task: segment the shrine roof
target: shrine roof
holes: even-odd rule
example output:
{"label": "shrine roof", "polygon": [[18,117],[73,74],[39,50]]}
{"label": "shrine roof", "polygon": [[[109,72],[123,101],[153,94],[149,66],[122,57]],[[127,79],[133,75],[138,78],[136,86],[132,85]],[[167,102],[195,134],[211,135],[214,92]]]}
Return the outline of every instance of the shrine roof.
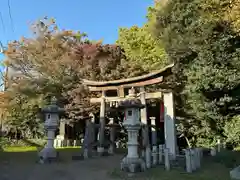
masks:
{"label": "shrine roof", "polygon": [[85,79],[83,79],[83,84],[88,85],[86,86],[98,87],[115,86],[119,86],[127,84],[136,83],[144,81],[146,81],[159,78],[160,77],[167,76],[171,74],[172,74],[172,68],[174,65],[175,64],[171,64],[159,70],[149,73],[145,75],[135,77],[124,79],[109,81],[93,81]]}

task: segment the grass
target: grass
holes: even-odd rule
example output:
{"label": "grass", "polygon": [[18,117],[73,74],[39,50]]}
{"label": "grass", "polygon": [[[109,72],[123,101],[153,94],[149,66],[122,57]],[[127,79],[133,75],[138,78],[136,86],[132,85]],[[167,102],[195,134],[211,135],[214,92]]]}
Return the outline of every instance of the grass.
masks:
{"label": "grass", "polygon": [[[125,173],[120,170],[118,166],[114,166],[114,163],[118,165],[120,160],[108,160],[108,162],[112,164],[111,169],[110,168],[107,170],[106,179],[115,180],[113,179],[125,180],[129,179],[144,180],[198,180],[215,180],[213,179],[222,180],[230,180],[229,171],[235,166],[240,164],[240,152],[223,151],[215,157],[204,157],[201,169],[197,171],[190,174],[185,172],[184,168],[177,167],[173,168],[169,171],[165,171],[163,167],[160,166],[155,168],[150,169],[145,172],[134,175]],[[17,167],[26,166],[31,166],[37,157],[36,152],[40,148],[35,146],[23,147],[5,147],[0,155],[3,154],[2,159],[8,159],[13,165]],[[81,166],[76,164],[72,163],[71,156],[75,153],[79,153],[81,147],[66,147],[62,148],[58,148],[57,151],[61,153],[62,160],[59,165],[63,164],[64,162],[62,171],[65,172],[65,166],[74,167],[76,166],[81,169],[88,163],[92,163],[89,170],[91,175],[91,168],[95,168],[99,169],[103,168],[100,160],[95,159],[94,161],[90,161],[82,162]],[[107,159],[112,157],[106,157]],[[53,165],[50,166],[53,167]]]}
{"label": "grass", "polygon": [[[24,152],[39,151],[41,148],[42,150],[42,147],[32,146],[7,146],[9,147],[4,147],[2,148],[4,152]],[[78,146],[70,146],[68,147],[59,147],[55,149],[79,149],[82,147]]]}
{"label": "grass", "polygon": [[240,165],[240,152],[224,151],[220,152],[216,157],[204,157],[201,168],[195,172],[191,173],[187,173],[183,168],[177,167],[172,168],[170,171],[166,171],[165,172],[164,167],[160,167],[152,168],[148,170],[145,172],[139,173],[135,175],[127,173],[125,173],[118,169],[114,169],[108,172],[109,176],[113,178],[114,179],[120,179],[125,180],[129,179],[144,180],[160,180],[158,179],[165,180],[216,180],[230,180],[230,176],[229,173],[236,165]]}
{"label": "grass", "polygon": [[145,172],[134,175],[128,174],[122,172],[118,169],[116,169],[109,173],[110,177],[114,179],[121,179],[128,180],[126,179],[147,180],[160,180],[158,179],[165,180],[216,180],[230,180],[229,171],[230,169],[226,168],[225,166],[218,163],[210,162],[210,161],[204,163],[203,167],[199,170],[195,172],[191,173],[187,173],[181,168],[174,168],[169,171],[165,171],[163,167],[158,167],[150,169]]}

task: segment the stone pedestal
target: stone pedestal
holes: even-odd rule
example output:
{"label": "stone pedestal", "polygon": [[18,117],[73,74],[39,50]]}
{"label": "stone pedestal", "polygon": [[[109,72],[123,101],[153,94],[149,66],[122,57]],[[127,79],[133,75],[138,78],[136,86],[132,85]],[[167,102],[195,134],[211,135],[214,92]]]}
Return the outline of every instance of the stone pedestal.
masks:
{"label": "stone pedestal", "polygon": [[41,164],[42,163],[44,163],[46,161],[57,158],[57,153],[55,148],[54,147],[55,131],[57,130],[54,128],[48,128],[47,131],[47,143],[45,147],[41,150],[39,154]]}
{"label": "stone pedestal", "polygon": [[128,153],[126,157],[125,156],[121,163],[121,169],[128,172],[137,172],[144,171],[146,167],[145,166],[145,161],[144,163],[143,159],[139,158],[138,149],[138,143],[137,139],[138,135],[138,132],[140,128],[140,123],[135,125],[127,124],[125,121],[124,125],[128,132],[128,144],[127,142],[128,149]]}

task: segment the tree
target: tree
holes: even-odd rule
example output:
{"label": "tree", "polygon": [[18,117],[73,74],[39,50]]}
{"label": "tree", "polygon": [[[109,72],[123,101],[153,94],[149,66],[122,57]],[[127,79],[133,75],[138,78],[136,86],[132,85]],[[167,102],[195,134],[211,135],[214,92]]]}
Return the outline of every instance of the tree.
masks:
{"label": "tree", "polygon": [[119,31],[119,37],[117,41],[117,44],[121,46],[124,50],[126,56],[129,61],[129,63],[137,64],[141,64],[142,67],[147,71],[157,70],[162,68],[166,65],[167,61],[167,56],[164,49],[160,43],[152,36],[151,31],[152,25],[154,24],[155,20],[155,15],[156,11],[159,7],[159,2],[156,2],[154,6],[153,7],[149,7],[147,17],[147,23],[144,24],[143,27],[133,26],[129,28],[120,28]]}
{"label": "tree", "polygon": [[40,20],[35,23],[33,31],[35,34],[35,38],[22,38],[22,40],[11,43],[5,52],[8,58],[6,62],[8,66],[21,74],[17,80],[11,80],[9,83],[8,91],[17,92],[28,97],[28,100],[40,98],[43,103],[42,104],[46,103],[46,99],[50,96],[55,96],[58,98],[60,106],[65,107],[66,112],[65,117],[71,122],[75,122],[80,120],[87,116],[91,111],[96,111],[96,107],[90,104],[89,99],[92,95],[82,83],[82,79],[99,80],[106,80],[119,79],[140,74],[144,72],[140,66],[133,66],[125,62],[125,57],[120,47],[115,45],[104,45],[100,42],[96,41],[94,42],[86,39],[86,34],[72,31],[60,30],[59,29],[54,20],[45,18],[44,20]]}
{"label": "tree", "polygon": [[42,103],[41,99],[30,99],[27,97],[23,95],[19,94],[15,94],[14,96],[10,97],[8,97],[8,105],[6,109],[7,110],[7,114],[5,118],[5,126],[7,125],[8,129],[8,133],[11,133],[10,132],[15,135],[19,134],[20,137],[29,138],[38,138],[43,137],[44,133],[43,128],[43,120],[39,114],[39,104]]}
{"label": "tree", "polygon": [[239,113],[239,109],[240,73],[240,30],[239,15],[240,5],[238,0],[225,0],[217,1],[211,0],[207,1],[203,0],[190,0],[186,1],[178,0],[172,0],[166,2],[158,11],[154,32],[156,39],[160,39],[171,61],[175,63],[173,82],[173,88],[176,94],[177,104],[177,115],[181,122],[179,126],[183,134],[192,138],[192,142],[196,143],[202,141],[214,142],[217,137],[224,137],[223,128],[226,122]]}

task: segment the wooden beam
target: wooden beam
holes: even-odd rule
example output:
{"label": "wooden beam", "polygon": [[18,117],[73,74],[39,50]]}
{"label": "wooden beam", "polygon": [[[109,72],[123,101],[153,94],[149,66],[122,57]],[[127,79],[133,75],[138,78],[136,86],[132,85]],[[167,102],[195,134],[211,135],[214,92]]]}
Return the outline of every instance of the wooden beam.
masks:
{"label": "wooden beam", "polygon": [[[155,99],[162,98],[162,92],[155,92],[151,93],[145,93],[145,99]],[[114,97],[105,97],[105,102],[109,102],[120,101],[128,98]],[[101,99],[103,98],[99,97],[101,98],[92,98],[90,99],[90,103],[101,103]],[[138,98],[140,98],[139,96]]]}
{"label": "wooden beam", "polygon": [[145,93],[145,99],[155,99],[162,98],[162,92],[154,92],[150,93]]}
{"label": "wooden beam", "polygon": [[117,90],[121,87],[122,88],[140,87],[142,86],[151,85],[159,83],[163,81],[163,77],[162,76],[154,79],[152,79],[139,82],[132,83],[126,84],[119,86],[106,86],[100,87],[92,86],[88,86],[90,91],[100,91],[113,90]]}
{"label": "wooden beam", "polygon": [[83,84],[87,85],[88,86],[100,87],[107,86],[118,86],[122,85],[136,82],[140,82],[151,79],[156,79],[154,78],[164,76],[172,74],[172,69],[174,65],[175,64],[171,64],[161,69],[150,73],[145,75],[134,77],[129,78],[125,79],[116,80],[108,81],[93,81],[85,79],[83,79]]}

